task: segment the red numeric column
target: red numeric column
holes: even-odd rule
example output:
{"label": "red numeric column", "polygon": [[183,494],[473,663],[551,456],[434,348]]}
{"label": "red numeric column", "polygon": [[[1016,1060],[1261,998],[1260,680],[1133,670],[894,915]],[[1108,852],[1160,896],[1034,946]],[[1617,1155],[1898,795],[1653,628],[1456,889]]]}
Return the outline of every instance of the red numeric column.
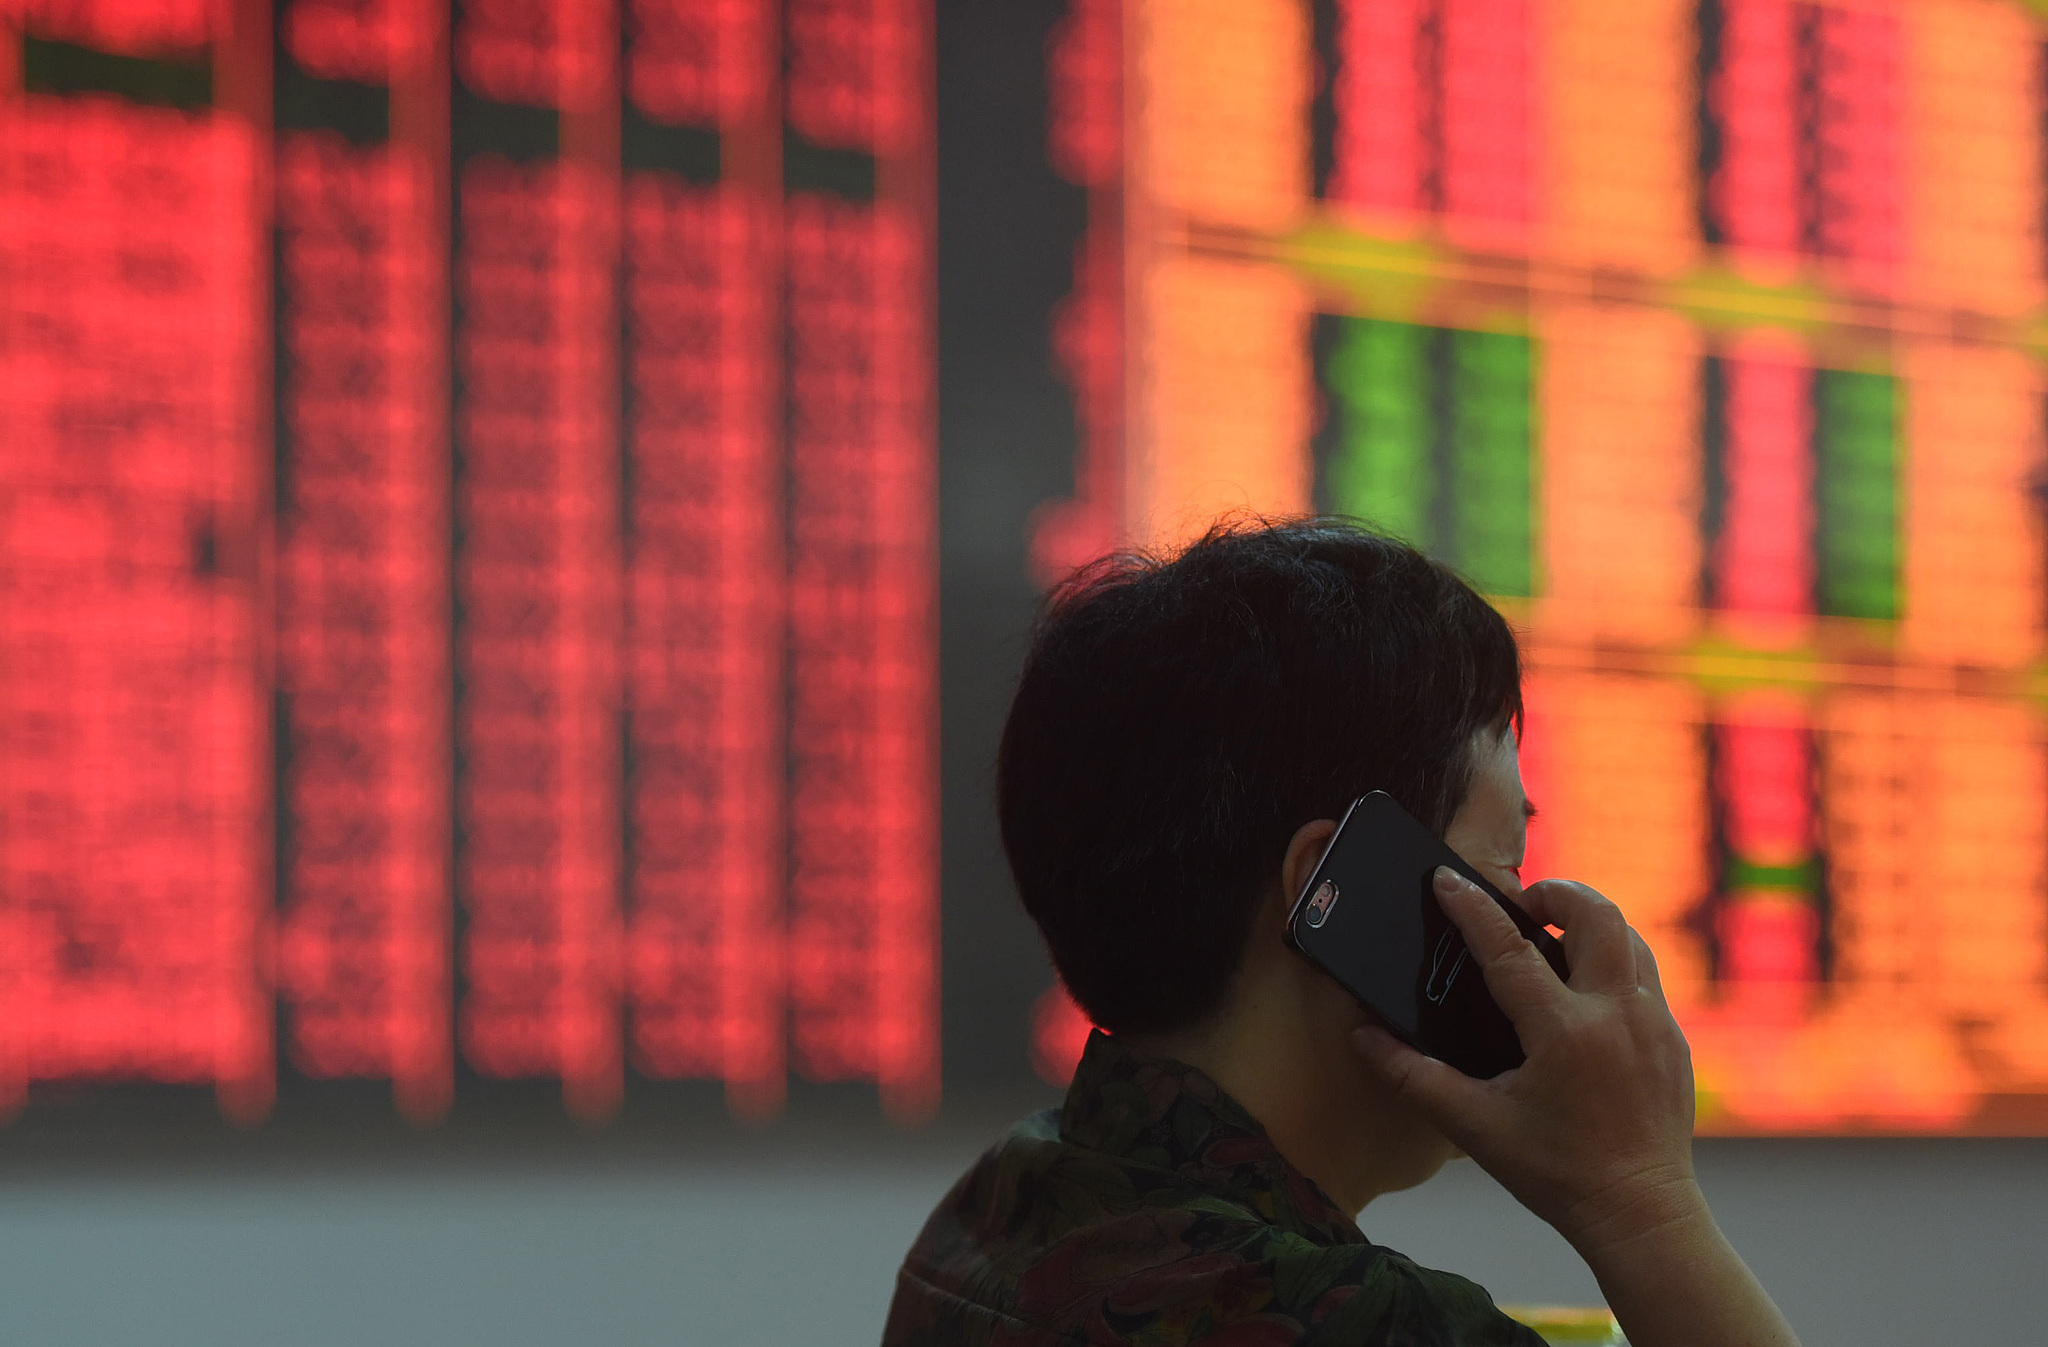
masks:
{"label": "red numeric column", "polygon": [[457,568],[462,932],[460,1040],[470,1066],[490,1077],[560,1076],[571,1111],[592,1119],[615,1109],[623,1089],[617,972],[621,865],[619,639],[616,93],[610,6],[566,0],[545,4],[474,0],[461,9],[455,32],[456,73],[471,94],[557,112],[561,156],[526,160],[480,152],[458,168],[457,350],[459,471]]}
{"label": "red numeric column", "polygon": [[1707,185],[1707,203],[1737,267],[1769,277],[1783,274],[1802,246],[1802,182],[1799,104],[1802,64],[1795,9],[1790,0],[1725,0],[1718,63],[1709,77],[1707,99],[1720,133],[1720,163]]}
{"label": "red numeric column", "polygon": [[1813,10],[1813,176],[1817,196],[1817,247],[1833,275],[1849,285],[1882,294],[1893,292],[1904,250],[1903,221],[1904,146],[1903,29],[1897,15],[1817,5]]}
{"label": "red numeric column", "polygon": [[1437,214],[1445,236],[1458,245],[1513,251],[1524,245],[1534,192],[1531,25],[1528,0],[1341,0],[1337,10],[1338,61],[1333,92],[1337,121],[1330,199],[1367,215],[1371,224],[1398,229]]}
{"label": "red numeric column", "polygon": [[281,14],[282,49],[300,71],[385,85],[394,104],[390,142],[357,147],[334,132],[289,132],[278,140],[276,185],[280,256],[281,422],[287,439],[279,536],[279,677],[287,716],[282,799],[286,817],[278,970],[291,1061],[306,1076],[391,1078],[402,1111],[421,1120],[444,1112],[452,1095],[449,854],[448,483],[444,194],[446,79],[438,62],[441,10],[423,0],[369,9],[295,0]]}
{"label": "red numeric column", "polygon": [[1348,0],[1338,8],[1338,63],[1333,93],[1337,116],[1335,159],[1329,193],[1332,200],[1386,217],[1391,224],[1417,219],[1431,209],[1437,155],[1434,132],[1435,82],[1433,43],[1426,41],[1425,22],[1437,10],[1433,0]]}
{"label": "red numeric column", "polygon": [[109,97],[28,96],[0,89],[0,484],[0,1108],[17,1104],[31,1081],[102,1077],[215,1084],[229,1113],[251,1119],[267,1108],[273,1086],[269,1007],[259,968],[269,909],[267,747],[261,683],[267,498],[261,314],[267,302],[256,146],[259,127],[245,117],[266,69],[251,57],[269,41],[250,7],[79,5],[18,7],[27,32],[125,54],[214,49],[215,84],[227,106],[191,111],[137,106]]}
{"label": "red numeric column", "polygon": [[1728,499],[1720,536],[1714,540],[1710,561],[1717,607],[1727,614],[1725,621],[1750,638],[1774,644],[1798,638],[1811,620],[1815,591],[1812,372],[1797,349],[1762,337],[1735,343],[1723,363],[1726,381],[1726,442],[1723,467]]}
{"label": "red numeric column", "polygon": [[770,6],[635,0],[628,10],[627,91],[630,105],[662,135],[719,136],[719,180],[695,183],[674,170],[635,169],[627,175],[624,226],[629,462],[627,577],[628,820],[631,845],[626,962],[632,1064],[651,1078],[722,1077],[735,1111],[760,1117],[780,1105],[785,1083],[783,753],[785,584],[779,309],[780,109],[775,100],[776,32]]}
{"label": "red numeric column", "polygon": [[[1717,921],[1722,957],[1718,975],[1729,996],[1747,1008],[1768,1002],[1774,1013],[1798,1013],[1818,977],[1815,832],[1810,794],[1814,765],[1806,708],[1787,698],[1733,697],[1718,708],[1716,789],[1723,803],[1730,882]],[[1723,627],[1739,638],[1767,646],[1796,642],[1811,631],[1815,592],[1812,374],[1796,349],[1755,336],[1737,344],[1723,363],[1726,378],[1725,517],[1709,558],[1715,600]]]}
{"label": "red numeric column", "polygon": [[1440,15],[1440,202],[1448,238],[1470,247],[1515,251],[1522,247],[1533,204],[1533,102],[1529,0],[1443,0]]}
{"label": "red numeric column", "polygon": [[796,1063],[813,1079],[877,1079],[890,1112],[913,1117],[935,1106],[938,1086],[934,711],[934,480],[930,415],[930,209],[928,8],[914,0],[792,0],[787,12],[787,109],[792,130],[814,144],[872,154],[877,178],[872,202],[807,191],[790,197],[786,218],[790,427],[791,852],[791,1007]]}

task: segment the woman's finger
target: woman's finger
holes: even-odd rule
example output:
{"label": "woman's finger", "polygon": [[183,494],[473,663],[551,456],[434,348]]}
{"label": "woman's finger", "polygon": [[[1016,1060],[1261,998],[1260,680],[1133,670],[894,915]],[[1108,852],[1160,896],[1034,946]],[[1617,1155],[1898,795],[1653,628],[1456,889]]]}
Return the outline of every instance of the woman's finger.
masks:
{"label": "woman's finger", "polygon": [[1636,969],[1639,986],[1662,995],[1661,976],[1654,953],[1643,936],[1632,927],[1628,929],[1636,950]]}
{"label": "woman's finger", "polygon": [[1634,988],[1638,982],[1636,953],[1631,931],[1618,906],[1590,887],[1570,880],[1550,879],[1531,884],[1523,893],[1524,907],[1537,921],[1560,928],[1571,972],[1570,985],[1577,990],[1614,992]]}
{"label": "woman's finger", "polygon": [[1435,872],[1433,886],[1436,897],[1453,924],[1457,926],[1480,969],[1494,1000],[1520,1030],[1525,1023],[1551,1014],[1565,988],[1550,965],[1493,898],[1446,865]]}

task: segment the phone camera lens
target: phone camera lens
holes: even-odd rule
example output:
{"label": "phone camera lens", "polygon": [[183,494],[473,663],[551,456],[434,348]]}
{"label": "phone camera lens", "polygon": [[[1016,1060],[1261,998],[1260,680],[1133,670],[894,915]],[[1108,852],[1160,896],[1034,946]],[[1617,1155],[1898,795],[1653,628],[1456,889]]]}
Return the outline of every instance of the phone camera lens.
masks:
{"label": "phone camera lens", "polygon": [[1311,928],[1320,928],[1327,920],[1339,896],[1337,887],[1334,881],[1326,879],[1314,890],[1309,900],[1305,917],[1306,924]]}

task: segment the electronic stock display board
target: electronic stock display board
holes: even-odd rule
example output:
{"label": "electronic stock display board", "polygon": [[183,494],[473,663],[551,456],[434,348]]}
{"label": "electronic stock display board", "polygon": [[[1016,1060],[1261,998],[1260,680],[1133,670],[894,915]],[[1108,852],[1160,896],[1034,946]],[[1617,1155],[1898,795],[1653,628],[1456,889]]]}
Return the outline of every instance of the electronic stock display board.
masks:
{"label": "electronic stock display board", "polygon": [[[0,17],[0,1111],[51,1087],[133,1080],[215,1090],[229,1116],[258,1119],[293,1081],[370,1081],[426,1122],[487,1081],[539,1081],[597,1120],[646,1082],[721,1080],[736,1112],[772,1114],[790,1079],[871,1081],[897,1117],[926,1114],[938,1090],[929,8],[901,0],[5,0]],[[1046,55],[1051,163],[1089,202],[1070,293],[1048,338],[1081,427],[1073,496],[1040,509],[1028,543],[1039,578],[1120,542],[1170,546],[1225,510],[1339,510],[1378,522],[1460,567],[1516,621],[1530,667],[1523,769],[1540,807],[1528,873],[1579,876],[1611,893],[1652,940],[1696,1055],[1704,1130],[1751,1133],[2048,1131],[2048,567],[2042,525],[2048,302],[2048,25],[2020,0],[1071,0]],[[1040,1070],[1057,1081],[1083,1027],[1055,989],[1034,1012]]]}
{"label": "electronic stock display board", "polygon": [[[1041,511],[1032,545],[1045,577],[1121,537],[1168,547],[1226,509],[1343,511],[1379,523],[1459,567],[1517,623],[1530,673],[1522,768],[1538,807],[1527,874],[1580,877],[1611,894],[1650,940],[1695,1055],[1704,1131],[2048,1132],[2048,565],[2043,543],[2048,11],[2007,0],[1322,0],[1075,0],[1052,52],[1053,162],[1089,195],[1091,221],[1054,339],[1084,426],[1074,497]],[[1051,1075],[1074,1049],[1075,1015],[1051,992],[1039,1008],[1040,1057]]]}
{"label": "electronic stock display board", "polygon": [[601,1121],[633,1081],[722,1080],[736,1112],[772,1114],[790,1077],[872,1082],[894,1115],[924,1116],[937,1098],[930,16],[919,0],[9,0],[0,7],[0,1113],[51,1083],[138,1081],[213,1088],[230,1117],[265,1117],[282,1079],[387,1082],[399,1112],[430,1122],[473,1080],[556,1081],[571,1113]]}

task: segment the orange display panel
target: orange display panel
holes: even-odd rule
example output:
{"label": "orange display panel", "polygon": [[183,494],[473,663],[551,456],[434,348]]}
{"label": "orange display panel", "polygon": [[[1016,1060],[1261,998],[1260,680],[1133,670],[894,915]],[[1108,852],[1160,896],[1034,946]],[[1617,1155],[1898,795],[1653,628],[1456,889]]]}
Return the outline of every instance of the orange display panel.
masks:
{"label": "orange display panel", "polygon": [[[1122,510],[1151,536],[1187,537],[1225,510],[1298,511],[1308,506],[1310,479],[1296,447],[1305,434],[1310,371],[1306,357],[1308,308],[1306,290],[1288,273],[1178,248],[1149,246],[1196,224],[1234,232],[1283,230],[1295,223],[1306,188],[1307,14],[1290,0],[1182,0],[1154,7],[1136,34],[1126,66],[1139,80],[1131,96],[1152,111],[1138,123],[1127,170],[1144,185],[1126,229],[1123,269],[1131,377]],[[1250,80],[1229,78],[1234,69],[1256,72]]]}
{"label": "orange display panel", "polygon": [[[1703,1131],[2048,1133],[2043,1007],[2048,992],[2048,761],[2042,349],[2048,28],[2024,6],[1944,0],[1889,4],[1687,0],[1620,6],[1565,0],[1339,0],[1280,19],[1165,0],[1126,0],[1113,17],[1077,2],[1052,67],[1084,70],[1088,42],[1124,34],[1121,161],[1114,182],[1053,162],[1089,186],[1091,219],[1121,220],[1121,252],[1086,271],[1072,304],[1110,312],[1094,278],[1121,273],[1122,343],[1064,344],[1077,394],[1120,388],[1129,418],[1089,423],[1087,463],[1074,499],[1044,510],[1035,543],[1044,574],[1074,552],[1065,524],[1111,516],[1121,541],[1172,546],[1228,504],[1350,513],[1404,535],[1467,573],[1517,624],[1529,670],[1524,769],[1540,805],[1530,866],[1605,888],[1650,938],[1696,1055]],[[1223,295],[1293,296],[1254,360],[1248,321],[1226,377],[1177,379],[1217,337]],[[1074,1044],[1073,1013],[1055,996],[1037,1011],[1039,1068],[1057,1077]],[[1200,154],[1190,108],[1241,110]],[[1997,892],[1953,879],[1976,866]]]}
{"label": "orange display panel", "polygon": [[0,6],[0,942],[0,1111],[91,1081],[211,1087],[239,1120],[369,1083],[415,1123],[536,1085],[588,1122],[675,1081],[718,1082],[735,1112],[770,1116],[796,1078],[869,1083],[898,1117],[924,1115],[938,1100],[930,12],[920,4],[258,0]]}

